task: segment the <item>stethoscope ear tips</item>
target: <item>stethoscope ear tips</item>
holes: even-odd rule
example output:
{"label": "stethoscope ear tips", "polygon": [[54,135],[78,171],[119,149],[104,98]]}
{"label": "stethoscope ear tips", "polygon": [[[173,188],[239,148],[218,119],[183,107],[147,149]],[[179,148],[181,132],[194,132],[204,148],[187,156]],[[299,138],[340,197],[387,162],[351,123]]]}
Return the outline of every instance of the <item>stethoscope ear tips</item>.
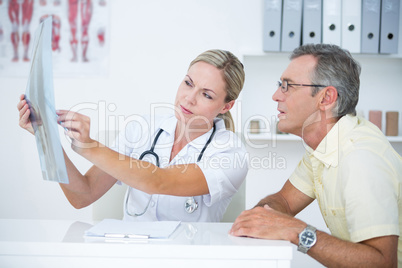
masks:
{"label": "stethoscope ear tips", "polygon": [[193,197],[189,198],[188,198],[185,203],[185,211],[190,214],[194,212],[194,211],[198,209],[198,204]]}

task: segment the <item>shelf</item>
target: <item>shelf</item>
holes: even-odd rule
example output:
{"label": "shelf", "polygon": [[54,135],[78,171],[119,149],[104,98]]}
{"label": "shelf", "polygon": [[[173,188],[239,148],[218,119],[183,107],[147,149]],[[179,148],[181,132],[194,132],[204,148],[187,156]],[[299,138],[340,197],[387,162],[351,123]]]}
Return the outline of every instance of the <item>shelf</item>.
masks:
{"label": "shelf", "polygon": [[[265,134],[255,134],[245,133],[244,136],[246,140],[255,141],[301,141],[301,138],[297,136],[290,134],[273,134],[269,133]],[[392,143],[397,143],[401,142],[402,144],[402,136],[387,136],[387,139]]]}
{"label": "shelf", "polygon": [[276,133],[257,134],[245,133],[244,135],[245,139],[253,141],[301,141],[301,138],[297,136],[290,134],[274,134]]}
{"label": "shelf", "polygon": [[402,136],[386,136],[389,141],[392,142],[402,142]]}

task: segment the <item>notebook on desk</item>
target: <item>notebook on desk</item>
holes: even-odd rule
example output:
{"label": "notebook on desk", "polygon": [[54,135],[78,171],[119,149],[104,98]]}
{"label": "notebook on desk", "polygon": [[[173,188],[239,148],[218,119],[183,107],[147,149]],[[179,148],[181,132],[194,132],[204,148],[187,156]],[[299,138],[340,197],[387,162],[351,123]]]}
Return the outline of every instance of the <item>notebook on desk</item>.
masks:
{"label": "notebook on desk", "polygon": [[146,222],[134,222],[111,219],[105,219],[86,231],[85,234],[86,237],[101,238],[105,238],[134,239],[166,239],[170,237],[180,224],[180,221],[168,221]]}

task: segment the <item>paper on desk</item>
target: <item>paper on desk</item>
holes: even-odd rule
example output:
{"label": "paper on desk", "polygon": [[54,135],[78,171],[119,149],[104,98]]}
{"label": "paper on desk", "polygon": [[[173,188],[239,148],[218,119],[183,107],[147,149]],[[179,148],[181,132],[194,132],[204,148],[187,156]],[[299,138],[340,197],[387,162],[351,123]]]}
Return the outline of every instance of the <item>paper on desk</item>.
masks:
{"label": "paper on desk", "polygon": [[134,222],[126,221],[111,219],[105,219],[86,231],[85,236],[99,237],[103,237],[107,234],[139,235],[146,235],[150,238],[155,238],[159,239],[168,238],[176,229],[179,225],[181,221],[170,221],[148,222]]}
{"label": "paper on desk", "polygon": [[35,33],[35,37],[33,47],[33,56],[31,62],[31,68],[26,90],[26,99],[30,109],[30,119],[34,130],[40,161],[43,179],[53,181],[64,183],[68,183],[68,177],[58,130],[57,117],[55,110],[53,87],[52,58],[51,42],[52,28],[52,17],[50,16],[39,25]]}

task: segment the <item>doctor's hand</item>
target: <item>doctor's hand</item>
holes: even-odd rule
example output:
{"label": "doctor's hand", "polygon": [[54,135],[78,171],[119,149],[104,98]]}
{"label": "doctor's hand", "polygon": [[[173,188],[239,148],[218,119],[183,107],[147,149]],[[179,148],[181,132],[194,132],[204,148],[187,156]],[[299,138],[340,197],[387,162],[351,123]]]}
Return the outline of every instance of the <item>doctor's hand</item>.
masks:
{"label": "doctor's hand", "polygon": [[71,146],[74,151],[80,154],[82,153],[84,149],[93,148],[97,146],[97,142],[90,138],[90,117],[75,112],[64,110],[57,110],[56,113],[58,116],[57,120],[60,125],[65,128],[65,134],[70,137],[72,142]]}
{"label": "doctor's hand", "polygon": [[298,238],[298,234],[306,227],[306,223],[303,222],[287,214],[275,210],[266,205],[263,207],[256,207],[249,210],[243,211],[235,221],[229,233],[235,236],[244,236],[258,238],[277,240],[286,240],[297,244]]}
{"label": "doctor's hand", "polygon": [[34,130],[31,123],[30,118],[29,120],[30,113],[29,104],[28,106],[26,99],[25,101],[25,96],[23,93],[20,97],[20,100],[17,105],[17,109],[19,110],[19,126],[32,134],[34,134]]}

